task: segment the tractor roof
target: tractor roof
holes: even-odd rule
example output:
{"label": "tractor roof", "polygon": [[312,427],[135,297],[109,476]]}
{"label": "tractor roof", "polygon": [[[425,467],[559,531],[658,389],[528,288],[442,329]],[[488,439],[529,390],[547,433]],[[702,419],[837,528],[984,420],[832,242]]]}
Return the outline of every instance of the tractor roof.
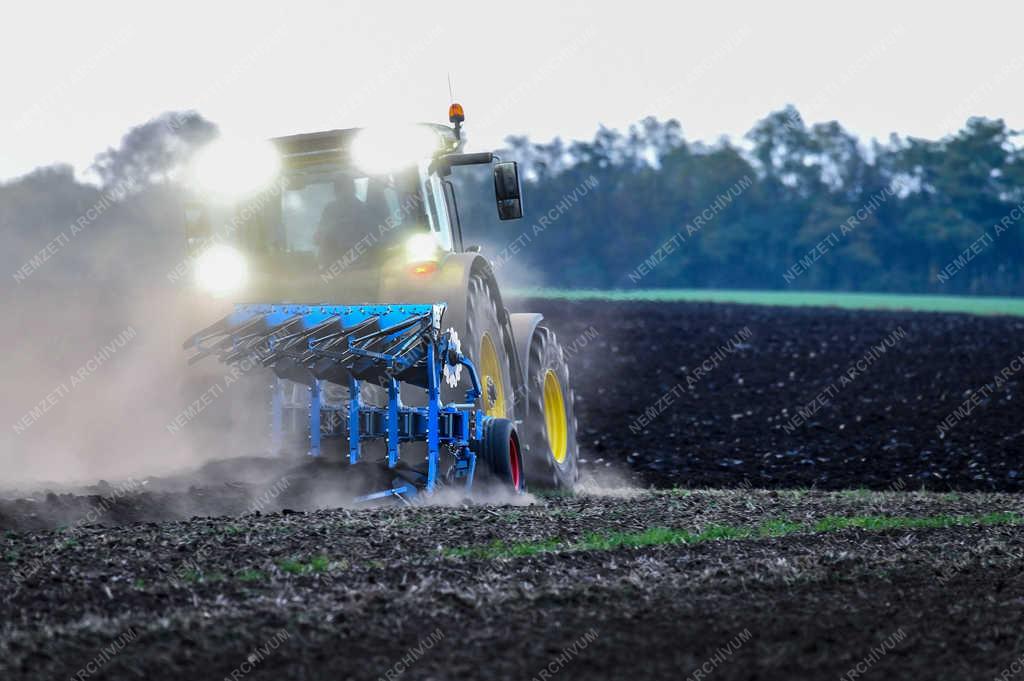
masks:
{"label": "tractor roof", "polygon": [[[352,140],[365,128],[346,128],[298,134],[273,138],[270,140],[284,156],[319,156],[327,152],[347,152]],[[426,123],[420,123],[438,133],[454,151],[461,147],[461,142],[456,139],[454,131],[445,125]]]}
{"label": "tractor roof", "polygon": [[279,150],[285,156],[346,149],[361,128],[349,128],[298,134],[273,138],[270,140]]}

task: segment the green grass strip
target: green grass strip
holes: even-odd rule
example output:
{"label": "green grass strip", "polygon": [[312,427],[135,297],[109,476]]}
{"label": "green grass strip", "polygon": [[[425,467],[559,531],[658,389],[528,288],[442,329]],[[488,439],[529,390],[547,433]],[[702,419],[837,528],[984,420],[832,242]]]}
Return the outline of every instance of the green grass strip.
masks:
{"label": "green grass strip", "polygon": [[780,291],[705,289],[613,289],[609,290],[542,288],[511,289],[508,293],[517,297],[552,298],[572,300],[650,301],[659,302],[716,302],[779,306],[838,307],[848,309],[880,309],[936,312],[1024,316],[1024,298],[999,297],[957,296],[807,291]]}
{"label": "green grass strip", "polygon": [[446,557],[491,558],[514,558],[550,552],[605,550],[679,544],[695,544],[708,541],[774,538],[800,533],[813,534],[839,531],[856,528],[871,531],[911,529],[929,529],[979,525],[1016,525],[1024,523],[1024,518],[1016,513],[1004,512],[977,516],[957,515],[943,515],[923,517],[857,516],[829,516],[810,524],[777,519],[770,520],[753,527],[718,525],[710,525],[697,532],[674,528],[653,527],[640,532],[622,532],[592,533],[575,542],[557,539],[549,539],[508,544],[497,540],[485,546],[445,549]]}
{"label": "green grass strip", "polygon": [[327,571],[330,566],[330,559],[326,556],[314,556],[308,562],[292,559],[287,559],[278,563],[279,569],[286,573],[295,574],[300,574],[321,573]]}

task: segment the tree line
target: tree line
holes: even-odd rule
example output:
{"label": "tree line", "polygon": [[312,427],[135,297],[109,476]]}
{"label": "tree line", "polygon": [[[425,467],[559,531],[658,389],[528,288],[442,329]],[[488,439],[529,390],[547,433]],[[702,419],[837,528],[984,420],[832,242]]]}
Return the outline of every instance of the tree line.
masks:
{"label": "tree line", "polygon": [[[741,140],[722,139],[711,144],[686,140],[678,121],[647,118],[622,131],[601,128],[590,141],[535,143],[525,137],[510,137],[500,156],[521,162],[526,212],[524,221],[497,221],[490,175],[486,169],[457,168],[455,177],[466,242],[480,244],[513,284],[600,288],[724,288],[997,295],[1023,296],[1024,151],[1019,146],[1019,134],[1000,120],[973,117],[957,132],[937,141],[894,135],[884,142],[864,143],[835,122],[808,125],[791,106],[761,119]],[[180,169],[195,151],[217,135],[217,127],[194,112],[164,115],[131,130],[118,146],[98,155],[92,170],[102,186],[82,183],[69,166],[52,166],[0,185],[0,226],[6,239],[0,260],[18,287],[64,277],[108,279],[159,270],[158,262],[180,260],[183,238]],[[75,245],[63,248],[62,235],[92,212],[99,214],[72,237]],[[104,196],[130,182],[128,198],[106,209]],[[35,274],[34,262],[46,259],[61,263]]]}
{"label": "tree line", "polygon": [[510,137],[501,155],[521,162],[527,215],[524,222],[497,222],[486,175],[467,173],[458,179],[466,186],[461,204],[467,241],[482,240],[493,257],[517,263],[539,283],[552,286],[609,288],[658,287],[774,289],[996,295],[1023,295],[1021,220],[1024,216],[1024,153],[1018,145],[1019,134],[1000,120],[973,117],[957,132],[937,141],[893,135],[885,142],[864,143],[836,122],[807,125],[796,109],[789,107],[761,119],[739,143],[725,138],[713,144],[686,141],[678,121],[647,118],[623,132],[602,128],[590,141],[535,143],[524,137]]}

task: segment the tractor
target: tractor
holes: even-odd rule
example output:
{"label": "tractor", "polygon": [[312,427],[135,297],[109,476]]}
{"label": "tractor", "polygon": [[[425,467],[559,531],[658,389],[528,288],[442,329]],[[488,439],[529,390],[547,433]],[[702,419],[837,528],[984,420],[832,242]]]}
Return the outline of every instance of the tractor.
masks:
{"label": "tractor", "polygon": [[477,495],[496,488],[523,494],[527,487],[573,489],[579,478],[573,391],[563,348],[540,314],[508,311],[493,268],[479,246],[468,243],[460,214],[453,169],[466,166],[488,167],[492,173],[498,218],[506,221],[524,217],[519,165],[489,152],[465,153],[463,135],[464,109],[453,103],[448,125],[424,124],[342,129],[274,138],[263,144],[217,140],[196,157],[192,177],[195,191],[185,208],[186,241],[196,288],[230,312],[188,339],[183,346],[193,351],[190,363],[207,357],[269,377],[269,449],[278,456],[301,455],[361,470],[367,486],[356,500],[428,498],[445,487]]}

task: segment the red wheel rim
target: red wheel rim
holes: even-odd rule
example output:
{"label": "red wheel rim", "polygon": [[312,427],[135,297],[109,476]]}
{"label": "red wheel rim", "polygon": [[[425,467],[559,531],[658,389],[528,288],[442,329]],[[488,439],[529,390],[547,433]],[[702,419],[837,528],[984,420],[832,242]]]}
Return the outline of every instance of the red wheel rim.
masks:
{"label": "red wheel rim", "polygon": [[509,447],[509,463],[513,488],[518,491],[520,488],[521,473],[520,468],[519,448],[516,436],[514,434],[510,436]]}

